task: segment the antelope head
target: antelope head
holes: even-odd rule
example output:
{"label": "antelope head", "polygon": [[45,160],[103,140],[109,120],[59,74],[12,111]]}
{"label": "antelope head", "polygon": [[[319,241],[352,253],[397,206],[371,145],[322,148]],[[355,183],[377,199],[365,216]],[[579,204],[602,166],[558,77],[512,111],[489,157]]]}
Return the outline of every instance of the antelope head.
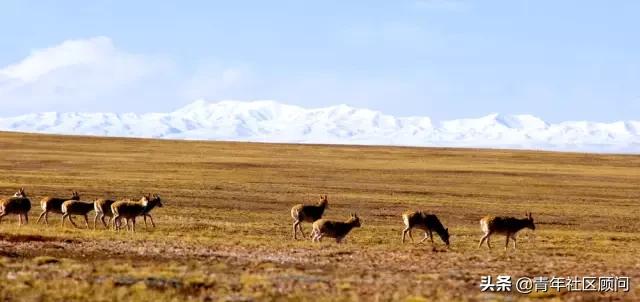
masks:
{"label": "antelope head", "polygon": [[13,197],[24,198],[28,197],[27,196],[24,190],[24,188],[20,188],[16,193],[14,193]]}
{"label": "antelope head", "polygon": [[156,203],[156,206],[160,207],[164,206],[163,205],[161,201],[161,197],[158,194],[154,194],[151,200],[152,201]]}
{"label": "antelope head", "polygon": [[531,212],[529,212],[525,214],[526,216],[526,222],[525,227],[526,227],[532,230],[535,230],[535,226],[533,217],[532,216]]}
{"label": "antelope head", "polygon": [[447,227],[441,235],[441,239],[445,242],[446,246],[449,246],[450,244],[450,240],[449,242],[450,235]]}
{"label": "antelope head", "polygon": [[358,214],[352,213],[350,219],[349,218],[349,223],[353,224],[354,227],[361,227],[361,225],[360,218],[356,215]]}
{"label": "antelope head", "polygon": [[328,197],[325,193],[324,197],[323,195],[320,195],[320,201],[318,205],[325,207],[325,208],[328,207]]}

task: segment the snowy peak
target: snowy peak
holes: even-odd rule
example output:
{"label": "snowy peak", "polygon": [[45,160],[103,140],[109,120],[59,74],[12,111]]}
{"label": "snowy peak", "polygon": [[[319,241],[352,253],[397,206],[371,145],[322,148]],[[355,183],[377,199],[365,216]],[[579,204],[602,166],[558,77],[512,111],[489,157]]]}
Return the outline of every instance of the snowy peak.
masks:
{"label": "snowy peak", "polygon": [[472,119],[460,119],[441,122],[443,128],[457,131],[498,128],[511,129],[523,129],[531,130],[548,128],[548,124],[539,118],[531,115],[507,115],[495,113],[483,117]]}
{"label": "snowy peak", "polygon": [[340,105],[323,108],[308,109],[267,100],[248,102],[232,101],[208,102],[204,100],[198,100],[172,112],[139,114],[131,113],[35,113],[14,117],[0,118],[0,130],[49,133],[156,138],[220,140],[275,142],[431,146],[514,148],[598,152],[623,152],[640,153],[640,121],[623,121],[608,123],[581,121],[550,124],[535,116],[523,114],[509,115],[494,113],[481,117],[434,122],[428,117],[397,117],[373,110]]}
{"label": "snowy peak", "polygon": [[530,115],[523,114],[519,115],[508,115],[496,114],[494,119],[498,122],[510,128],[523,129],[542,129],[547,128],[548,124],[540,118]]}

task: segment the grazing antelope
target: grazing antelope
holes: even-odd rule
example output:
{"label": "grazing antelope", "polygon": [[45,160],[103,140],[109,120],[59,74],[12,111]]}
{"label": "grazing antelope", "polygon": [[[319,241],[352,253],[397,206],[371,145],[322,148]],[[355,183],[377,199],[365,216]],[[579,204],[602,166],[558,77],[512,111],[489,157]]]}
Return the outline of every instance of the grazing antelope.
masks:
{"label": "grazing antelope", "polygon": [[44,222],[48,225],[48,217],[49,213],[63,214],[62,209],[62,205],[65,201],[70,200],[80,200],[80,196],[79,196],[78,192],[74,191],[73,190],[71,198],[44,197],[40,202],[41,207],[43,211],[38,218],[37,223],[40,223],[41,219],[44,218]]}
{"label": "grazing antelope", "polygon": [[512,217],[500,217],[486,216],[480,220],[480,225],[484,235],[481,239],[478,246],[480,248],[486,239],[487,247],[491,248],[490,241],[491,234],[502,234],[506,236],[505,251],[508,247],[509,239],[513,240],[514,249],[516,249],[516,234],[524,228],[528,228],[535,231],[535,225],[531,213],[527,213],[525,218],[520,219]]}
{"label": "grazing antelope", "polygon": [[294,239],[297,239],[297,232],[298,228],[304,239],[305,235],[302,228],[302,222],[308,222],[312,223],[322,218],[323,214],[325,210],[328,206],[328,196],[326,195],[322,196],[321,194],[320,199],[317,205],[309,205],[299,204],[292,207],[291,211],[291,215],[294,220],[293,227],[293,235]]}
{"label": "grazing antelope", "polygon": [[62,219],[62,227],[64,227],[65,218],[69,217],[68,218],[74,227],[79,228],[73,220],[71,215],[80,215],[84,217],[85,223],[88,230],[89,228],[89,224],[87,214],[94,209],[94,202],[88,202],[76,200],[67,200],[61,205],[61,209],[63,214]]}
{"label": "grazing antelope", "polygon": [[413,242],[411,231],[414,227],[425,231],[424,238],[419,242],[422,243],[429,237],[433,246],[434,244],[433,235],[433,231],[435,231],[446,245],[449,246],[449,240],[450,236],[447,228],[444,227],[436,215],[423,212],[424,211],[408,211],[403,213],[402,217],[405,227],[402,233],[402,243],[404,243],[406,234],[409,233],[410,240]]}
{"label": "grazing antelope", "polygon": [[24,219],[24,224],[28,224],[28,213],[31,208],[31,202],[23,188],[19,188],[21,189],[11,197],[4,199],[0,199],[0,222],[3,216],[10,214],[14,214],[18,215],[19,221],[19,225],[23,225],[23,217]]}
{"label": "grazing antelope", "polygon": [[138,216],[143,216],[157,206],[162,207],[161,197],[155,193],[152,197],[151,195],[144,196],[138,201],[125,200],[117,201],[111,205],[111,210],[113,214],[112,222],[114,230],[119,230],[120,226],[120,221],[123,217],[127,220],[127,229],[130,221],[131,221],[131,231],[135,232],[135,218]]}
{"label": "grazing antelope", "polygon": [[105,216],[109,218],[110,223],[113,216],[113,212],[111,210],[111,205],[116,201],[108,199],[97,199],[94,203],[95,216],[94,221],[94,229],[96,229],[98,219],[100,219],[106,229],[108,225],[105,221]]}
{"label": "grazing antelope", "polygon": [[335,221],[324,219],[319,219],[313,223],[312,242],[316,241],[320,241],[322,237],[326,236],[328,237],[335,238],[337,243],[341,243],[344,238],[353,228],[362,226],[361,225],[359,217],[355,214],[351,214],[351,216],[346,222]]}

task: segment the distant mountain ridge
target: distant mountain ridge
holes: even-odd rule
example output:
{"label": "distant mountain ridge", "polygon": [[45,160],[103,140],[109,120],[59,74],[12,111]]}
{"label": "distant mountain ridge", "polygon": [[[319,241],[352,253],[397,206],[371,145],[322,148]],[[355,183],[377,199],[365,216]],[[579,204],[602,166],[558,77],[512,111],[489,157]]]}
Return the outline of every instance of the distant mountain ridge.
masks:
{"label": "distant mountain ridge", "polygon": [[492,114],[478,118],[459,119],[434,122],[428,117],[397,117],[372,110],[340,105],[323,108],[310,109],[269,101],[240,102],[236,101],[207,102],[199,100],[172,112],[136,114],[56,112],[36,113],[0,119],[0,130],[12,131],[65,134],[154,138],[247,141],[266,142],[352,144],[508,148],[589,152],[640,153],[640,121],[623,121],[608,123],[584,121],[571,121],[552,124],[531,115],[512,115]]}

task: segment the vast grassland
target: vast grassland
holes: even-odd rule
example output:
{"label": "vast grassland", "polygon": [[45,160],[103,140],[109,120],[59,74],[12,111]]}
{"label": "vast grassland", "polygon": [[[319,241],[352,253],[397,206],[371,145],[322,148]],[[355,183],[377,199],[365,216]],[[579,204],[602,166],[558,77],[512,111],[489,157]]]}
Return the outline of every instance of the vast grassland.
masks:
{"label": "vast grassland", "polygon": [[[0,225],[0,300],[60,301],[65,300],[170,300],[239,301],[262,300],[354,300],[471,301],[555,299],[559,301],[640,300],[640,156],[604,155],[513,151],[261,144],[92,138],[0,133],[0,196],[8,196],[24,185],[33,205],[28,226],[18,227],[16,215],[5,217]],[[166,205],[153,211],[157,227],[147,229],[138,221],[138,233],[60,227],[60,216],[51,215],[49,227],[36,224],[40,198],[47,195],[66,196],[73,190],[79,191],[84,201],[100,197],[140,197],[144,192],[160,193]],[[500,274],[519,276],[589,276],[614,275],[631,277],[631,292],[609,294],[555,292],[531,295],[486,293],[479,292],[480,276]],[[342,246],[328,239],[318,244],[291,238],[290,206],[302,202],[316,202],[318,194],[329,194],[330,205],[325,217],[344,220],[352,211],[361,215],[363,227],[353,231]],[[519,234],[519,250],[503,251],[504,237],[494,237],[492,250],[476,248],[481,234],[477,221],[486,214],[523,216],[526,211],[533,212],[538,229]],[[428,245],[401,244],[401,212],[410,209],[423,209],[437,213],[452,234],[450,250],[436,237],[437,250]],[[419,238],[422,232],[414,231],[414,237]]]}

